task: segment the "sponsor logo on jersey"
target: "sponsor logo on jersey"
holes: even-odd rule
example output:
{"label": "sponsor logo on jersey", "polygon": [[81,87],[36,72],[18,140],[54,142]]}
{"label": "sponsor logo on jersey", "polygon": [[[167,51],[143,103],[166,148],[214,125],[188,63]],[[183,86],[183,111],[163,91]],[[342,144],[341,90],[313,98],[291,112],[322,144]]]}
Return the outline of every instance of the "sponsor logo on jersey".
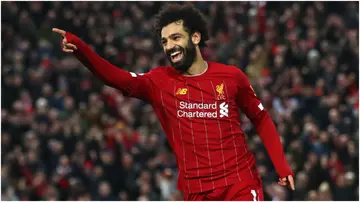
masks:
{"label": "sponsor logo on jersey", "polygon": [[225,102],[224,102],[219,105],[220,109],[220,118],[224,117],[228,117],[229,110],[228,108],[228,104]]}
{"label": "sponsor logo on jersey", "polygon": [[229,111],[228,104],[225,102],[220,103],[216,102],[210,104],[206,103],[191,103],[183,101],[181,101],[179,105],[179,110],[178,108],[177,115],[178,117],[189,118],[219,118],[228,117],[229,115]]}

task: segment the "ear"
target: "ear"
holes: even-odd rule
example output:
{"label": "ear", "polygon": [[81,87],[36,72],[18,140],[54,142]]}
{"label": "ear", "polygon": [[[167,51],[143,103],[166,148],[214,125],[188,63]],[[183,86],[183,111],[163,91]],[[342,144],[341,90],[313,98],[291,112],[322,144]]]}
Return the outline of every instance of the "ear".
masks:
{"label": "ear", "polygon": [[192,40],[193,44],[198,45],[199,44],[201,40],[201,36],[200,32],[196,32],[192,34]]}

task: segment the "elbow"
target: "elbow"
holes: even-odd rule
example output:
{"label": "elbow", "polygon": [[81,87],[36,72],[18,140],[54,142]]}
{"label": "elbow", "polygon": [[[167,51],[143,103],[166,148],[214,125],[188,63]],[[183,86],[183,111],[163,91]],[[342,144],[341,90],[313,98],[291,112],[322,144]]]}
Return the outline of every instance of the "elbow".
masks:
{"label": "elbow", "polygon": [[253,124],[256,129],[256,131],[257,131],[261,130],[264,125],[266,125],[265,123],[269,122],[267,121],[272,121],[270,116],[268,112],[264,110],[262,111],[261,111],[254,116],[251,120]]}

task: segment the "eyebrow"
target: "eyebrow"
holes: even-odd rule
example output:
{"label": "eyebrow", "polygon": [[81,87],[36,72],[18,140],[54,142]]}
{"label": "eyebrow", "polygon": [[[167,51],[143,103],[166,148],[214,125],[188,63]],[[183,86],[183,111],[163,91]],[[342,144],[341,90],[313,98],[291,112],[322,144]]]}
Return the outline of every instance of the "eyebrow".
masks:
{"label": "eyebrow", "polygon": [[[169,38],[171,38],[177,35],[183,36],[185,36],[180,33],[174,33],[172,34],[168,37]],[[162,41],[168,39],[164,37],[163,37],[161,39]]]}

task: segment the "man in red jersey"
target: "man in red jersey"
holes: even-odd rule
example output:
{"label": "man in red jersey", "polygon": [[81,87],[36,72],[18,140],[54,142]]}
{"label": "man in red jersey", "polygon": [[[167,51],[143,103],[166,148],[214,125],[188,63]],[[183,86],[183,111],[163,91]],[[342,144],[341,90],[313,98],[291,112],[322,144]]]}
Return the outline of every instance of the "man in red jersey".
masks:
{"label": "man in red jersey", "polygon": [[200,50],[209,36],[206,30],[207,24],[202,14],[190,4],[167,4],[156,17],[155,31],[172,66],[157,67],[144,74],[139,74],[128,72],[114,66],[99,56],[76,36],[68,32],[54,28],[53,31],[63,36],[62,46],[64,52],[71,52],[95,75],[108,85],[118,89],[126,95],[148,101],[153,107],[167,135],[168,140],[176,156],[179,173],[178,184],[179,189],[183,191],[185,200],[263,200],[263,193],[261,180],[257,171],[254,156],[248,151],[244,133],[241,129],[239,118],[238,109],[245,113],[253,123],[267,150],[279,176],[279,184],[283,186],[289,186],[294,190],[293,172],[286,161],[281,143],[274,124],[253,90],[245,74],[236,67],[203,60]]}

